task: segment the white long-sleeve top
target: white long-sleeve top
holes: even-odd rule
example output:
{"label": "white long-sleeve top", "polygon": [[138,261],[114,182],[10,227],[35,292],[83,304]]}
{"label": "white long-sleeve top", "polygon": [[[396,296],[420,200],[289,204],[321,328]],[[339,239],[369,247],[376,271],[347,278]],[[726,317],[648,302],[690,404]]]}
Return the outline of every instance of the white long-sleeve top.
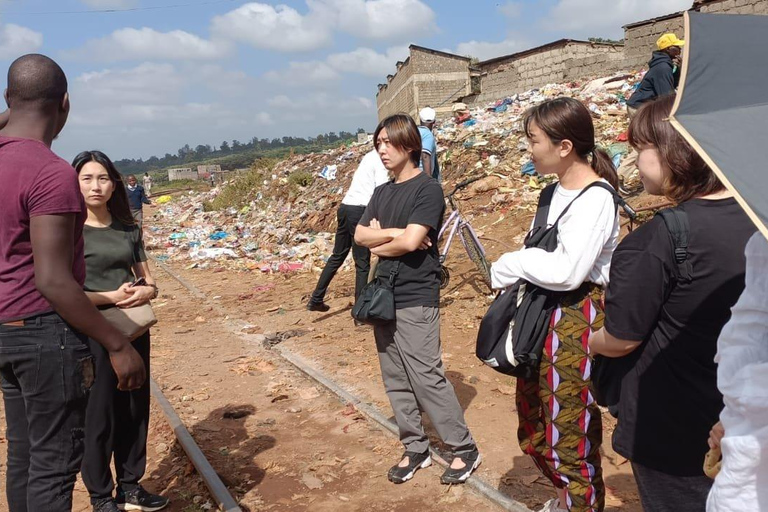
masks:
{"label": "white long-sleeve top", "polygon": [[364,156],[354,174],[349,188],[345,196],[342,201],[342,204],[353,206],[367,206],[371,198],[376,187],[385,183],[389,180],[388,171],[382,162],[380,157],[376,150],[372,150]]}
{"label": "white long-sleeve top", "polygon": [[768,243],[759,231],[750,240],[746,248],[746,287],[739,300],[732,310],[731,320],[723,329],[718,340],[718,353],[716,357],[718,364],[718,386],[724,397],[725,409],[720,413],[725,435],[721,442],[723,457],[722,467],[710,493],[707,505],[707,512],[756,512],[768,510]]}
{"label": "white long-sleeve top", "polygon": [[[553,253],[537,248],[523,249],[502,255],[491,267],[492,286],[496,289],[504,289],[514,284],[519,278],[553,291],[568,291],[576,289],[587,281],[603,286],[608,285],[611,256],[618,243],[620,226],[618,213],[612,195],[603,188],[593,187],[577,200],[573,204],[560,221],[558,227],[558,247]],[[568,204],[578,196],[582,189],[568,190],[558,185],[553,196],[547,219],[548,226],[552,225]]]}

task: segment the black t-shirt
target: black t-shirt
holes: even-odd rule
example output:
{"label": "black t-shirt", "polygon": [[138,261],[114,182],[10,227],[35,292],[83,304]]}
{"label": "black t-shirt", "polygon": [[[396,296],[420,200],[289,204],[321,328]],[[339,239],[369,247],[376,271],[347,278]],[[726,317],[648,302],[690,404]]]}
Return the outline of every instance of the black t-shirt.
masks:
{"label": "black t-shirt", "polygon": [[718,337],[745,285],[745,245],[756,229],[734,199],[714,200],[695,199],[682,204],[690,223],[688,256],[693,272],[691,282],[677,282],[677,265],[674,259],[674,246],[663,219],[657,217],[628,236],[618,247],[613,256],[606,299],[606,330],[615,337],[627,340],[643,340],[642,345],[627,357],[636,361],[623,380],[617,428],[613,438],[614,450],[636,463],[676,476],[703,475],[702,465],[707,451],[708,432],[717,421],[723,406],[722,396],[717,389],[715,357]]}
{"label": "black t-shirt", "polygon": [[388,276],[395,263],[399,260],[400,264],[394,288],[395,304],[397,309],[420,306],[431,307],[439,307],[440,266],[437,245],[437,233],[442,222],[445,206],[443,191],[437,181],[422,172],[412,179],[399,183],[391,181],[376,188],[360,222],[364,226],[369,226],[371,219],[377,219],[383,229],[395,228],[404,229],[410,224],[418,224],[428,227],[432,245],[426,250],[417,250],[397,258],[383,258],[377,270],[378,276]]}

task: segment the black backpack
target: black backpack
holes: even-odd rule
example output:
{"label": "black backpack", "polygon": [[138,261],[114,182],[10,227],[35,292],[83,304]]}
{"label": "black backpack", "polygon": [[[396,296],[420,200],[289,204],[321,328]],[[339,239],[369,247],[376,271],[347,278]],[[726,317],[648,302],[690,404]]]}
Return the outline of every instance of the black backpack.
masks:
{"label": "black backpack", "polygon": [[[500,373],[528,379],[537,375],[542,352],[551,316],[563,293],[545,289],[523,280],[519,281],[503,293],[497,296],[480,323],[476,346],[476,355],[480,360]],[[547,218],[552,198],[557,184],[551,184],[544,189],[540,196],[533,227],[524,241],[525,248],[539,248],[552,253],[557,247],[558,223],[573,203],[592,187],[600,187],[611,193],[617,206],[625,207],[625,203],[611,186],[599,180],[585,187],[577,197],[569,203],[552,226],[547,227]]]}
{"label": "black backpack", "polygon": [[[597,355],[593,359],[592,380],[594,397],[598,405],[607,407],[612,415],[617,418],[619,413],[618,408],[621,392],[622,381],[624,377],[636,364],[640,354],[640,348],[623,357],[613,358]],[[655,214],[663,220],[671,238],[677,270],[674,282],[691,282],[693,269],[688,257],[688,250],[690,229],[687,213],[680,206],[661,210]]]}

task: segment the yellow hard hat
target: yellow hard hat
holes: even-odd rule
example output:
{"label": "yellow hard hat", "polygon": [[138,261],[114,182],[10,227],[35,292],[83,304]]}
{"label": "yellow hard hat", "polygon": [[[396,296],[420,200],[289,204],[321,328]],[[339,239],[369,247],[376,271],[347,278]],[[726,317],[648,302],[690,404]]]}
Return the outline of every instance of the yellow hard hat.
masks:
{"label": "yellow hard hat", "polygon": [[675,46],[683,46],[685,43],[685,41],[677,38],[677,36],[673,33],[668,33],[663,35],[658,39],[656,43],[659,50],[664,50],[670,47]]}

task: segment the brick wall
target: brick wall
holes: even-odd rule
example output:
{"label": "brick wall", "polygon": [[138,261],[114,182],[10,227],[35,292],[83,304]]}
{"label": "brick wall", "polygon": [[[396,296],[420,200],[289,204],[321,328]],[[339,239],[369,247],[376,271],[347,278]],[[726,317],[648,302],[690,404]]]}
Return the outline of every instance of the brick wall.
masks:
{"label": "brick wall", "polygon": [[414,66],[409,58],[400,68],[391,80],[388,81],[386,88],[381,89],[377,95],[377,99],[378,115],[380,120],[393,114],[401,112],[411,112],[415,110],[413,82]]}
{"label": "brick wall", "polygon": [[[605,76],[615,72],[637,70],[645,67],[655,49],[656,40],[665,33],[672,32],[684,38],[684,19],[682,14],[672,14],[625,27],[625,44],[623,48],[606,45],[596,45],[574,41],[542,47],[541,51],[532,50],[507,59],[493,60],[481,64],[481,94],[465,98],[469,105],[480,105],[547,84]],[[416,117],[418,109],[428,106],[436,107],[443,102],[447,104],[437,108],[439,119],[449,114],[452,102],[471,93],[468,63],[466,59],[411,46],[411,56],[384,89],[376,95],[380,119],[397,112],[406,112]],[[768,15],[768,0],[704,0],[695,2],[693,8],[707,13],[758,14]]]}
{"label": "brick wall", "polygon": [[416,118],[419,109],[430,106],[436,109],[440,118],[450,115],[452,102],[468,94],[470,85],[468,59],[411,46],[409,59],[401,65],[394,77],[388,82],[387,87],[380,90],[377,96],[378,115],[380,120],[395,113],[405,112]]}
{"label": "brick wall", "polygon": [[661,35],[672,32],[681,38],[684,36],[684,19],[682,13],[672,18],[649,23],[637,26],[627,26],[625,29],[625,49],[626,67],[632,69],[638,69],[644,67],[650,59],[652,53],[656,48],[656,42]]}
{"label": "brick wall", "polygon": [[184,180],[186,179],[191,180],[196,180],[200,178],[197,171],[190,168],[175,168],[168,170],[168,175],[169,181]]}
{"label": "brick wall", "polygon": [[753,14],[768,15],[768,1],[764,0],[720,0],[722,1],[709,2],[702,5],[700,9],[701,12],[714,13],[743,14]]}
{"label": "brick wall", "polygon": [[481,79],[481,94],[470,99],[469,104],[479,105],[550,83],[557,83],[611,72],[621,68],[624,58],[621,46],[599,45],[577,42],[567,42],[556,47],[544,48],[539,52],[523,56],[512,56],[508,59],[492,61],[478,65],[484,74]]}

